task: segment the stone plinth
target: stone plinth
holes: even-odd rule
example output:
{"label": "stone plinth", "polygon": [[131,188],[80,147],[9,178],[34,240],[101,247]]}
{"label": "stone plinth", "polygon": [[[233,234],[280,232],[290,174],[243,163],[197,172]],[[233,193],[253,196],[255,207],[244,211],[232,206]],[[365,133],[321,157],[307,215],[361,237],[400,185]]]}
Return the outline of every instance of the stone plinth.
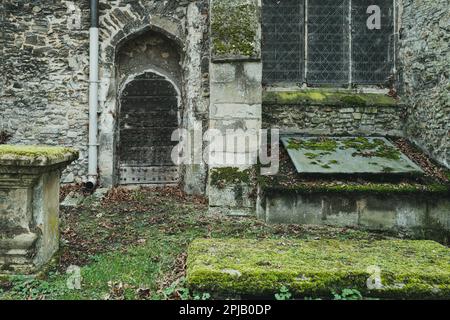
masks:
{"label": "stone plinth", "polygon": [[69,148],[36,146],[17,146],[1,145],[0,150],[0,274],[17,273],[29,274],[35,272],[51,259],[52,255],[58,250],[59,240],[59,193],[61,172],[70,163],[78,158],[78,151]]}

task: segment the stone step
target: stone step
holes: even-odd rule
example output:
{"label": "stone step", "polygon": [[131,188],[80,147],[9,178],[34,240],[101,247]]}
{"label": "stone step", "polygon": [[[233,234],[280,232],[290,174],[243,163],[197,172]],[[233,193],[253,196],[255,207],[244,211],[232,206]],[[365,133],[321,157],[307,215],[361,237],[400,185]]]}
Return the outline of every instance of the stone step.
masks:
{"label": "stone step", "polygon": [[201,239],[193,242],[189,247],[187,265],[187,281],[190,288],[202,292],[207,292],[221,296],[272,296],[284,286],[297,298],[314,297],[330,298],[332,290],[338,292],[344,289],[356,289],[365,297],[392,298],[450,298],[450,249],[433,241],[387,240],[377,241],[359,241],[319,240],[315,241],[297,240]]}

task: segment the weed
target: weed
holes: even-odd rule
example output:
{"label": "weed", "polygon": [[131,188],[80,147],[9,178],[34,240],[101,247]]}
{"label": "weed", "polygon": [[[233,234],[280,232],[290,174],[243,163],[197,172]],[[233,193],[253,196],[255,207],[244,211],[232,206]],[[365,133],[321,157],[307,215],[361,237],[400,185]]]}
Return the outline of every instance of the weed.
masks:
{"label": "weed", "polygon": [[292,295],[289,290],[286,286],[282,286],[279,291],[279,292],[275,294],[275,299],[278,300],[290,300],[292,297]]}
{"label": "weed", "polygon": [[346,289],[348,288],[341,290],[341,293],[335,292],[337,291],[332,291],[332,293],[334,300],[362,300],[363,298],[362,294],[357,290],[355,289]]}

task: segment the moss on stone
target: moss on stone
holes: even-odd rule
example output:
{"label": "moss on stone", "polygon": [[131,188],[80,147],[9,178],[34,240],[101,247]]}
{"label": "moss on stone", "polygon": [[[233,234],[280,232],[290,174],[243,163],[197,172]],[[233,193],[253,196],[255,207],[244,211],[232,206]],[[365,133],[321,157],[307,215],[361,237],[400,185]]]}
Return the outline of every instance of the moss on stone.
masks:
{"label": "moss on stone", "polygon": [[290,138],[287,148],[289,149],[293,149],[298,150],[303,149],[321,151],[325,151],[329,152],[331,151],[335,151],[338,145],[336,140],[334,139],[316,139],[302,140],[294,138]]}
{"label": "moss on stone", "polygon": [[69,154],[79,153],[73,149],[64,147],[39,146],[23,145],[0,145],[0,159],[3,158],[8,159],[13,158],[27,158],[34,159],[43,157],[51,159],[57,159],[65,157],[68,153]]}
{"label": "moss on stone", "polygon": [[[450,298],[450,249],[432,241],[408,241],[404,240],[364,241],[323,240],[317,241],[285,240],[209,239],[195,241],[189,246],[187,264],[187,282],[192,289],[222,294],[273,295],[284,285],[298,297],[313,296],[329,297],[332,290],[351,288],[357,289],[365,296],[409,298]],[[378,290],[368,290],[367,283],[369,277],[374,275],[373,268],[378,267],[381,271],[381,283],[383,287]]]}
{"label": "moss on stone", "polygon": [[239,168],[231,167],[225,167],[223,168],[215,168],[211,170],[210,177],[210,181],[211,185],[221,188],[227,185],[232,184],[249,183],[251,178],[250,179],[252,170],[251,169],[241,170]]}
{"label": "moss on stone", "polygon": [[258,20],[257,15],[258,9],[256,5],[253,1],[232,0],[213,0],[211,10],[211,24],[212,52],[217,57],[222,57],[226,58],[232,56],[252,57],[257,55],[256,41]]}
{"label": "moss on stone", "polygon": [[366,100],[361,97],[357,95],[347,95],[340,98],[340,100],[345,104],[350,106],[354,106],[358,107],[364,106],[367,104]]}
{"label": "moss on stone", "polygon": [[288,177],[282,176],[259,176],[258,181],[259,185],[263,191],[268,192],[278,191],[283,192],[308,193],[367,193],[390,194],[414,194],[418,195],[423,193],[430,194],[446,195],[450,193],[450,186],[445,184],[433,183],[426,184],[412,183],[384,183],[370,182],[360,183],[356,182],[338,183],[331,181],[317,181],[313,182],[303,181],[291,181]]}
{"label": "moss on stone", "polygon": [[389,159],[394,160],[401,160],[401,152],[396,148],[392,146],[387,145],[382,139],[373,139],[372,143],[370,140],[364,137],[356,137],[354,138],[346,139],[342,141],[345,150],[351,148],[356,150],[356,152],[352,154],[353,156],[372,157],[376,157]]}
{"label": "moss on stone", "polygon": [[370,93],[357,93],[342,91],[335,91],[324,89],[304,89],[306,90],[290,91],[267,91],[263,93],[263,103],[267,105],[273,104],[280,105],[315,105],[338,106],[350,107],[383,106],[394,106],[398,104],[398,101],[386,95]]}

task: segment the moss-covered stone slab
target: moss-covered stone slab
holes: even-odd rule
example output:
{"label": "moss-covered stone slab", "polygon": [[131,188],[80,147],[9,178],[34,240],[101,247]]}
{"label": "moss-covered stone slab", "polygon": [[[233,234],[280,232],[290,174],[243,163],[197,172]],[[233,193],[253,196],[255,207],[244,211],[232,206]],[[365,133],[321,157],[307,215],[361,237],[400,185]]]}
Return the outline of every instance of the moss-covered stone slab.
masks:
{"label": "moss-covered stone slab", "polygon": [[387,95],[375,93],[358,93],[354,92],[338,91],[327,89],[304,89],[306,90],[290,91],[265,91],[263,94],[263,104],[268,105],[312,105],[359,107],[395,106],[400,105],[399,101]]}
{"label": "moss-covered stone slab", "polygon": [[79,152],[75,149],[64,147],[43,146],[27,145],[0,145],[0,166],[16,166],[20,167],[29,166],[47,166],[66,162],[70,162],[78,158]]}
{"label": "moss-covered stone slab", "polygon": [[201,239],[193,242],[189,247],[187,265],[187,279],[190,289],[225,295],[249,295],[253,296],[272,295],[277,292],[284,286],[297,297],[330,297],[331,291],[349,288],[358,290],[365,296],[407,298],[450,298],[450,249],[432,241],[409,241],[405,240],[359,241],[320,240],[316,241],[293,240]]}
{"label": "moss-covered stone slab", "polygon": [[385,138],[379,137],[328,137],[324,138],[295,136],[284,136],[281,140],[296,168],[299,173],[312,174],[342,174],[349,175],[362,174],[366,175],[379,174],[394,176],[418,176],[423,175],[423,170],[412,161],[395,146]]}

